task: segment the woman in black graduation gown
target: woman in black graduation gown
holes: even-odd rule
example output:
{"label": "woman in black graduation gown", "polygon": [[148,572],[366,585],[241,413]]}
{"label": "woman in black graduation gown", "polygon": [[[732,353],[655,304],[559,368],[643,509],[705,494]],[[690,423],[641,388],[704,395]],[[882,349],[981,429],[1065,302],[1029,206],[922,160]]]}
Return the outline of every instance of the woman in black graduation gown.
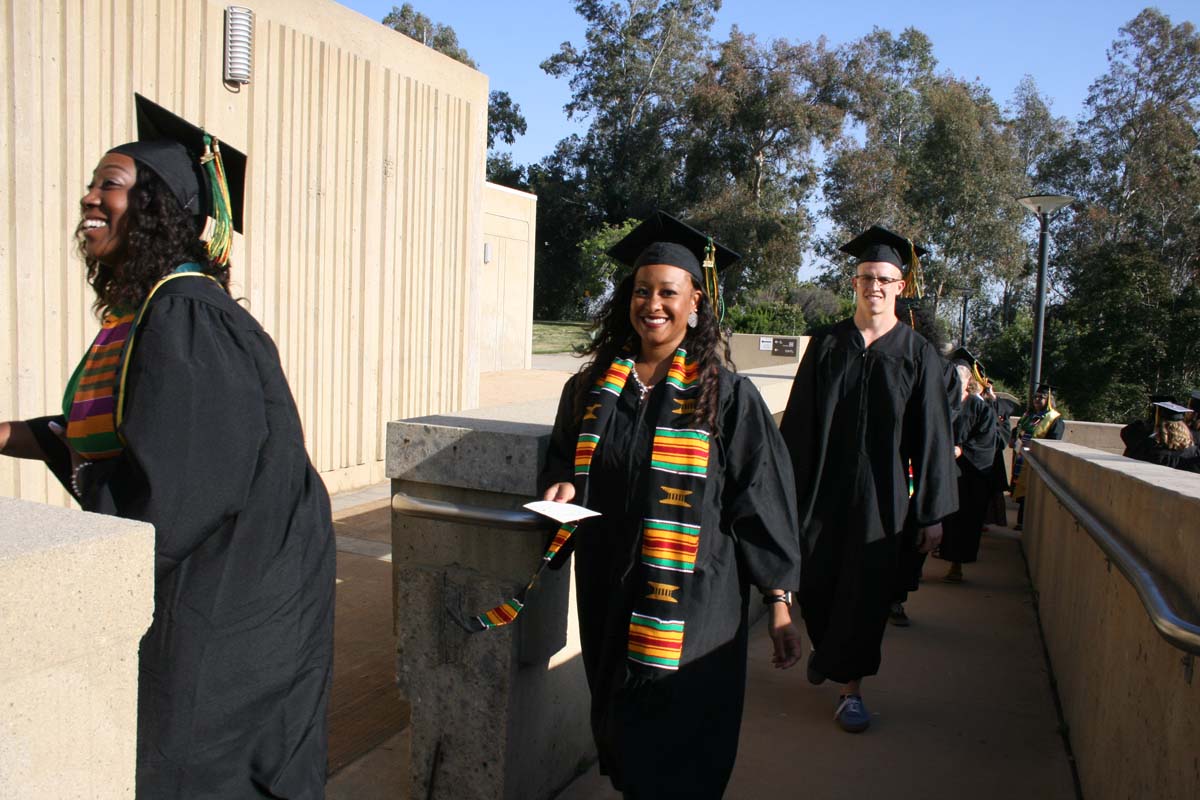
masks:
{"label": "woman in black graduation gown", "polygon": [[[274,345],[261,326],[228,294],[230,226],[237,227],[245,157],[224,147],[225,160],[201,169],[202,133],[138,96],[139,142],[116,147],[102,157],[82,202],[78,241],[103,318],[102,329],[67,388],[63,415],[0,425],[0,445],[7,454],[45,460],[86,510],[150,522],[155,527],[155,613],[139,651],[137,794],[138,798],[318,798],[324,795],[327,708],[331,678],[334,583],[334,550],[328,496],[306,455],[301,424]],[[206,215],[211,215],[208,247],[198,239]],[[231,205],[222,186],[233,187]]]}
{"label": "woman in black graduation gown", "polygon": [[[621,281],[600,319],[590,352],[594,360],[564,386],[543,478],[546,499],[577,502],[604,514],[582,522],[562,552],[574,547],[582,653],[592,699],[592,725],[602,770],[627,798],[721,798],[735,761],[744,693],[749,604],[758,602],[758,586],[771,606],[769,625],[777,666],[789,667],[799,659],[801,643],[789,613],[790,595],[782,590],[798,584],[799,560],[793,482],[786,452],[770,413],[751,382],[721,366],[721,334],[700,263],[711,240],[660,211],[609,252],[635,270]],[[715,264],[723,267],[737,256],[717,246]]]}
{"label": "woman in black graduation gown", "polygon": [[[958,481],[959,508],[944,523],[944,537],[936,553],[938,558],[952,562],[943,580],[953,583],[962,582],[962,564],[976,562],[992,487],[991,472],[995,458],[996,416],[992,408],[980,395],[981,387],[970,366],[961,362],[956,366],[964,383],[962,410],[953,423]],[[962,351],[973,367],[974,357]]]}
{"label": "woman in black graduation gown", "polygon": [[1191,432],[1184,421],[1188,408],[1169,401],[1155,402],[1158,418],[1154,434],[1139,445],[1130,449],[1129,456],[1135,459],[1192,472],[1200,472],[1200,451],[1194,443]]}

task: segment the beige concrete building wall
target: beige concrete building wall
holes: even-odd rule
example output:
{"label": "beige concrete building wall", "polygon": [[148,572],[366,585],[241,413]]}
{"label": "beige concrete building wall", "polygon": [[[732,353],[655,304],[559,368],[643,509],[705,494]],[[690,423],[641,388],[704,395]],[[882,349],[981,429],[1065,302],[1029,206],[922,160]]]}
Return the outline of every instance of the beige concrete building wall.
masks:
{"label": "beige concrete building wall", "polygon": [[[383,479],[385,423],[390,420],[475,406],[480,368],[477,353],[488,82],[485,76],[329,0],[238,0],[256,12],[253,83],[236,90],[223,84],[223,4],[206,0],[0,0],[0,272],[0,419],[23,418],[56,412],[67,379],[98,327],[73,241],[79,199],[101,154],[135,135],[133,93],[137,91],[198,123],[249,155],[244,237],[234,242],[234,290],[276,341],[302,417],[312,459],[332,491]],[[0,459],[0,494],[63,504],[67,498],[40,464]]]}
{"label": "beige concrete building wall", "polygon": [[483,205],[485,261],[481,270],[479,336],[479,367],[481,372],[532,369],[532,329],[534,277],[534,249],[536,241],[536,196],[489,183],[484,185]]}
{"label": "beige concrete building wall", "polygon": [[[1083,796],[1090,800],[1200,797],[1200,761],[1195,757],[1200,736],[1200,675],[1195,674],[1195,660],[1165,641],[1154,628],[1136,591],[1033,471],[1025,517],[1024,547],[1038,597],[1038,609],[1079,773]],[[1069,443],[1035,440],[1033,450],[1052,476],[1163,577],[1195,623],[1200,602],[1200,475],[1135,461]]]}
{"label": "beige concrete building wall", "polygon": [[154,530],[147,524],[0,497],[0,517],[6,522],[0,543],[0,692],[4,706],[0,718],[0,800],[87,798],[94,800],[134,798],[138,662],[138,643],[151,622],[153,607]]}

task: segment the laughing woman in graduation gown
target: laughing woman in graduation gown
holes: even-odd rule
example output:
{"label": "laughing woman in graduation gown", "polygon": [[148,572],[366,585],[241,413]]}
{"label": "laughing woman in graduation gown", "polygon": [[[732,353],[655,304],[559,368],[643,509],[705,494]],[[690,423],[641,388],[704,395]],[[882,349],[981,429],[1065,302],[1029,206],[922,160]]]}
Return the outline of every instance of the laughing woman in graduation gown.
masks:
{"label": "laughing woman in graduation gown", "polygon": [[[609,252],[634,270],[622,280],[598,322],[591,363],[565,384],[543,479],[546,499],[582,503],[604,515],[581,523],[567,545],[574,548],[582,653],[592,699],[592,725],[602,770],[626,798],[721,798],[736,756],[744,693],[749,604],[767,601],[775,665],[786,668],[799,660],[801,643],[790,617],[790,589],[799,583],[799,557],[793,482],[788,456],[771,415],[752,383],[721,366],[721,335],[701,263],[709,239],[661,212],[648,220]],[[737,256],[718,246],[715,264],[723,267]]]}
{"label": "laughing woman in graduation gown", "polygon": [[[254,319],[229,296],[228,225],[236,222],[244,160],[225,148],[234,191],[233,210],[225,200],[223,168],[200,169],[201,144],[186,137],[167,113],[139,98],[139,142],[116,147],[101,158],[82,202],[78,241],[102,321],[100,332],[67,387],[62,415],[0,425],[0,444],[6,454],[45,460],[86,510],[149,522],[155,527],[155,612],[139,651],[137,794],[138,798],[322,798],[326,759],[326,714],[331,677],[334,553],[328,496],[307,457],[299,418],[273,342]],[[208,247],[197,238],[207,213],[217,217]]]}

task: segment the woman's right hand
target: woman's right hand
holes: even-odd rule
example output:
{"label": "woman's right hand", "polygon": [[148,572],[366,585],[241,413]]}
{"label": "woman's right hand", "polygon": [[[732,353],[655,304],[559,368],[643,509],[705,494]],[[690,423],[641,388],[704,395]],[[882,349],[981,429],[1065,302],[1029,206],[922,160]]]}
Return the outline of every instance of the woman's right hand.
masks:
{"label": "woman's right hand", "polygon": [[562,502],[569,502],[575,498],[575,488],[573,484],[569,482],[559,482],[550,486],[543,495],[543,500],[547,501]]}

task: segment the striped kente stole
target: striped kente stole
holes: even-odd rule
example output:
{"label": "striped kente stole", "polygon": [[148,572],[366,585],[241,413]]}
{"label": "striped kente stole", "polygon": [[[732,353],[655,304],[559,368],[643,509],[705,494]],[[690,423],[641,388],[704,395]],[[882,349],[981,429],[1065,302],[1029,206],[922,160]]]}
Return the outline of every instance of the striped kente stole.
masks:
{"label": "striped kente stole", "polygon": [[79,364],[67,385],[62,404],[68,444],[84,459],[95,460],[114,458],[122,452],[124,444],[119,434],[123,385],[136,329],[158,289],[169,281],[184,277],[199,277],[216,280],[201,271],[198,264],[185,262],[155,284],[136,312],[107,312],[102,319],[100,331]]}
{"label": "striped kente stole", "polygon": [[107,459],[119,455],[123,447],[116,430],[116,396],[123,349],[137,314],[131,313],[106,313],[102,319],[100,331],[73,374],[63,399],[63,413],[67,421],[66,436],[71,447],[83,457],[90,460]]}
{"label": "striped kente stole", "polygon": [[[710,433],[696,426],[694,416],[700,387],[698,366],[681,347],[675,354],[662,388],[663,397],[656,398],[657,417],[650,455],[650,484],[640,525],[640,552],[634,571],[641,586],[628,625],[627,655],[632,672],[651,679],[677,670],[684,661],[684,633],[691,606],[690,580],[695,570],[700,541],[704,482],[708,472]],[[591,390],[581,419],[574,460],[574,482],[577,498],[586,498],[592,461],[635,363],[630,356],[618,356]],[[476,631],[508,624],[521,612],[526,594],[542,570],[566,544],[577,527],[565,524],[558,530],[533,577],[516,597],[466,622],[466,629]]]}

